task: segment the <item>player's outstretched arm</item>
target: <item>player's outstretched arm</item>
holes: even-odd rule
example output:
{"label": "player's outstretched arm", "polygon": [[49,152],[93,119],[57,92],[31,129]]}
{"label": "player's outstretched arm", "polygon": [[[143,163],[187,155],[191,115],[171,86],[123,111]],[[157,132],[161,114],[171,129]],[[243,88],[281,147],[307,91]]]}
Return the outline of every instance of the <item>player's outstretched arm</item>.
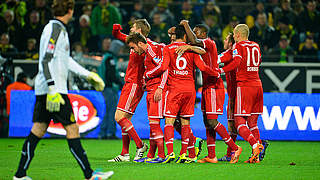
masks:
{"label": "player's outstretched arm", "polygon": [[180,23],[180,25],[183,25],[186,31],[187,36],[188,40],[192,43],[190,44],[196,45],[202,47],[204,47],[204,45],[202,41],[196,37],[196,36],[189,25],[187,20],[182,20]]}
{"label": "player's outstretched arm", "polygon": [[184,45],[185,46],[180,46],[175,49],[177,50],[175,50],[178,55],[180,55],[184,53],[186,51],[192,51],[194,52],[202,55],[206,53],[205,49],[202,48],[198,46]]}
{"label": "player's outstretched arm", "polygon": [[228,51],[225,51],[218,55],[218,63],[227,63],[231,61],[232,61],[232,51],[230,50],[226,50]]}
{"label": "player's outstretched arm", "polygon": [[166,47],[164,47],[163,52],[163,57],[162,61],[159,63],[160,64],[151,70],[146,72],[145,73],[145,78],[147,79],[151,79],[155,77],[159,76],[165,72],[168,68],[170,61],[169,49]]}
{"label": "player's outstretched arm", "polygon": [[196,54],[195,53],[194,61],[197,67],[203,72],[205,72],[212,76],[219,78],[220,77],[220,73],[216,70],[211,68],[205,64],[205,63],[202,59],[200,55]]}
{"label": "player's outstretched arm", "polygon": [[113,24],[113,27],[112,34],[115,38],[120,40],[121,41],[125,42],[126,41],[126,37],[129,36],[121,32],[122,28],[123,27],[119,24]]}

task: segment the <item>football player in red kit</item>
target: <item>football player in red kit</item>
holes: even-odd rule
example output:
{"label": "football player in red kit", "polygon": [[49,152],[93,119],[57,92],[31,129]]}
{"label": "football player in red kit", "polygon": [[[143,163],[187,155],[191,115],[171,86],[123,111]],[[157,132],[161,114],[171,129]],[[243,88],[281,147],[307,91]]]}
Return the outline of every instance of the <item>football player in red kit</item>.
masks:
{"label": "football player in red kit", "polygon": [[190,131],[191,133],[190,124],[190,119],[194,114],[194,106],[196,95],[194,80],[194,71],[196,66],[202,71],[206,72],[212,76],[218,77],[220,73],[215,73],[215,71],[204,63],[200,55],[186,51],[182,54],[177,54],[176,51],[177,47],[186,45],[186,38],[187,38],[184,27],[180,25],[178,25],[175,30],[176,40],[175,42],[165,47],[163,51],[163,61],[161,65],[151,73],[147,74],[147,78],[151,78],[160,74],[168,69],[169,73],[167,85],[167,91],[165,95],[165,103],[164,116],[166,117],[165,134],[165,140],[167,145],[168,153],[164,162],[169,162],[174,160],[173,145],[174,130],[173,125],[178,113],[181,118],[181,135],[182,145],[179,157],[176,162],[177,163],[193,162],[195,157],[186,157],[186,153],[189,141]]}
{"label": "football player in red kit", "polygon": [[239,135],[249,142],[252,147],[252,155],[247,162],[252,163],[259,162],[259,154],[264,148],[261,142],[260,137],[259,130],[257,126],[257,122],[259,114],[262,114],[263,108],[263,93],[262,84],[258,73],[261,62],[261,53],[259,45],[257,43],[248,40],[249,33],[249,29],[247,25],[243,24],[238,24],[235,28],[233,32],[233,36],[236,43],[233,46],[232,50],[233,60],[229,64],[222,68],[217,70],[221,73],[236,70],[236,94],[234,111],[235,123]]}
{"label": "football player in red kit", "polygon": [[[203,163],[207,162],[212,163],[217,163],[218,161],[215,154],[215,143],[216,133],[218,133],[229,147],[235,152],[230,162],[231,163],[237,163],[242,152],[242,148],[236,145],[228,133],[226,129],[222,124],[218,122],[218,115],[221,115],[223,112],[223,107],[225,95],[223,82],[221,78],[218,78],[211,76],[205,72],[202,73],[203,81],[203,85],[201,105],[203,113],[204,121],[206,128],[208,155],[208,156],[202,159],[198,160],[199,163]],[[195,26],[194,30],[192,31],[187,21],[183,20],[180,24],[182,24],[186,30],[188,37],[192,44],[198,45],[206,49],[206,54],[202,55],[204,62],[212,69],[218,68],[218,64],[217,62],[218,58],[216,46],[215,42],[207,36],[209,29],[206,25],[200,24]]]}

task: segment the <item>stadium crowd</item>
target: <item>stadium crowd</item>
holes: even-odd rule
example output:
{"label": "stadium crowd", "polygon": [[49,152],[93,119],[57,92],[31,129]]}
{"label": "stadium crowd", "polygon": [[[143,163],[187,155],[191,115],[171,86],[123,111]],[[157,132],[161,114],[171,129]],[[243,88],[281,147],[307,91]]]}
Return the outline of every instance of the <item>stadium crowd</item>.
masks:
{"label": "stadium crowd", "polygon": [[[67,25],[74,55],[91,54],[100,55],[104,54],[102,42],[106,37],[111,44],[112,39],[112,24],[118,23],[124,25],[124,32],[128,33],[131,25],[135,19],[146,18],[151,24],[150,39],[158,42],[169,43],[170,39],[167,34],[168,29],[183,19],[189,20],[191,26],[202,23],[210,27],[209,37],[217,42],[218,52],[222,51],[223,41],[229,32],[239,23],[246,23],[250,29],[249,39],[259,43],[262,48],[264,62],[318,62],[320,54],[319,48],[320,38],[319,34],[320,28],[320,22],[319,1],[313,0],[244,0],[238,1],[230,0],[224,1],[208,0],[187,0],[181,1],[159,0],[144,1],[140,0],[130,1],[96,0],[77,1],[73,20]],[[7,0],[0,4],[0,52],[2,57],[10,56],[16,59],[38,59],[38,51],[40,36],[43,26],[53,17],[50,8],[52,0],[34,0],[30,1],[20,0]],[[119,67],[125,68],[128,52],[128,48],[119,42],[112,47],[117,50],[116,55],[126,55],[120,61]]]}

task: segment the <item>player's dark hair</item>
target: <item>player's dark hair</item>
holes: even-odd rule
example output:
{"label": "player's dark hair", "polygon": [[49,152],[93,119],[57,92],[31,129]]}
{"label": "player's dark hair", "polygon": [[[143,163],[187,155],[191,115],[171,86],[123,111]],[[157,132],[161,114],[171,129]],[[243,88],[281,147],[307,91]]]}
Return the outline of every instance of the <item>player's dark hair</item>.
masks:
{"label": "player's dark hair", "polygon": [[235,42],[233,35],[233,32],[231,32],[227,35],[229,35],[229,42],[228,40],[229,44],[231,42],[233,45]]}
{"label": "player's dark hair", "polygon": [[134,24],[136,24],[136,28],[140,28],[141,29],[141,33],[146,37],[147,37],[151,29],[151,27],[147,20],[145,19],[138,19],[134,21]]}
{"label": "player's dark hair", "polygon": [[201,29],[200,30],[202,31],[200,32],[205,32],[207,35],[210,29],[207,25],[203,24],[199,24],[194,27]]}
{"label": "player's dark hair", "polygon": [[130,33],[128,37],[127,35],[126,42],[128,44],[131,42],[135,44],[139,44],[137,43],[141,42],[146,44],[147,42],[146,38],[142,35],[139,33],[137,33],[133,32],[135,33]]}
{"label": "player's dark hair", "polygon": [[63,16],[67,14],[70,9],[74,9],[75,2],[73,1],[75,0],[53,0],[52,7],[53,15],[56,16]]}
{"label": "player's dark hair", "polygon": [[186,33],[185,29],[183,25],[177,25],[175,30],[176,38],[177,39],[183,39],[185,34],[186,34]]}

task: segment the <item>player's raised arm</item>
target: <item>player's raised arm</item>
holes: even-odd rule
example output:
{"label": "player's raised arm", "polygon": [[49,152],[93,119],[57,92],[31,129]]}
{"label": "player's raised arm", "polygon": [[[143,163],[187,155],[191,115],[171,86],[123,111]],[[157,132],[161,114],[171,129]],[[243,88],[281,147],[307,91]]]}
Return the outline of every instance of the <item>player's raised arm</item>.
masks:
{"label": "player's raised arm", "polygon": [[180,23],[180,25],[183,25],[185,29],[187,35],[187,39],[192,43],[190,44],[196,45],[202,47],[204,47],[204,45],[202,41],[203,40],[198,39],[196,35],[195,33],[194,35],[194,33],[189,25],[187,20],[182,20]]}
{"label": "player's raised arm", "polygon": [[123,27],[119,24],[113,24],[113,27],[112,34],[115,38],[120,40],[121,41],[125,42],[126,41],[126,37],[129,36],[121,32],[122,28]]}

